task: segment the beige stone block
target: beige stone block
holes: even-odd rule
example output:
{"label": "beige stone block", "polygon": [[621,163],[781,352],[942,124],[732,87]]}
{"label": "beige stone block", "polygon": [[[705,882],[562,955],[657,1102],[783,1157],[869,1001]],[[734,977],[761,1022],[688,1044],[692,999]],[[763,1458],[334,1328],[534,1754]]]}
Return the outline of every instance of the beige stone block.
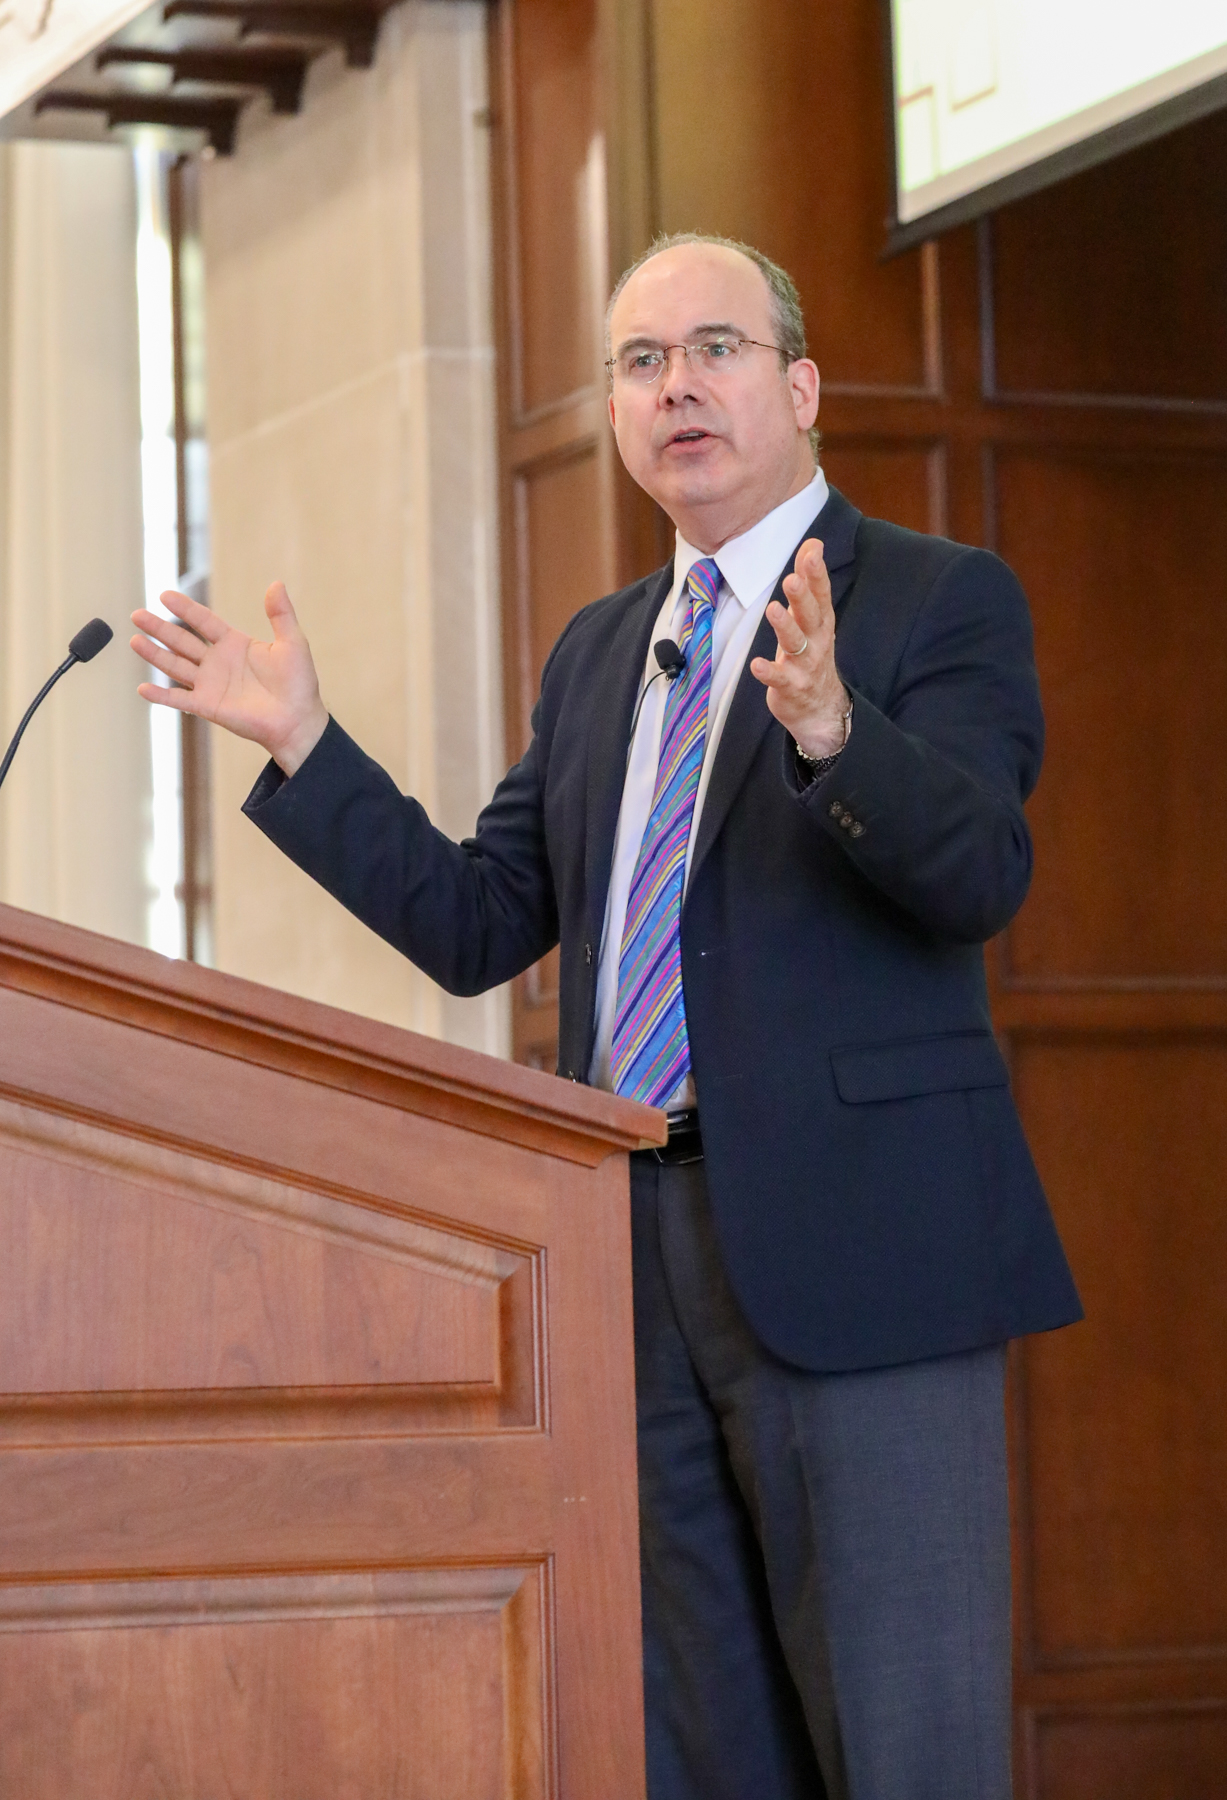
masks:
{"label": "beige stone block", "polygon": [[439,825],[453,835],[468,833],[505,764],[501,696],[501,666],[498,630],[498,558],[493,469],[483,449],[493,441],[493,423],[489,416],[493,372],[488,352],[431,352],[406,368],[406,404],[409,417],[431,421],[419,489],[414,544],[422,602],[431,608],[433,651],[431,675],[435,729],[432,800]]}
{"label": "beige stone block", "polygon": [[[261,600],[269,580],[284,578],[313,647],[326,701],[337,717],[403,785],[406,778],[403,731],[405,642],[400,609],[401,540],[400,499],[401,472],[400,409],[395,375],[385,372],[216,449],[213,466],[215,564],[210,600],[218,613],[252,634],[269,635]],[[428,983],[270,847],[238,810],[265,758],[258,748],[217,733],[214,738],[215,937],[218,966],[281,988],[418,1029],[437,1030],[438,1004]]]}
{"label": "beige stone block", "polygon": [[[292,120],[261,114],[242,135],[235,158],[216,160],[206,168],[202,192],[208,271],[210,333],[229,347],[224,363],[210,362],[210,431],[218,442],[291,409],[312,395],[348,384],[423,339],[421,184],[451,186],[454,155],[423,168],[419,142],[421,40],[440,28],[421,17],[444,9],[409,5],[387,15],[373,71],[344,71],[337,56],[324,59],[312,71],[303,112]],[[431,244],[430,260],[446,265],[459,211],[451,210],[443,242]],[[426,96],[430,108],[446,108],[455,101],[454,83]]]}
{"label": "beige stone block", "polygon": [[0,899],[132,942],[144,940],[148,894],[144,864],[150,802],[149,710],[135,692],[144,667],[127,648],[130,611],[143,602],[134,191],[131,157],[125,152],[81,145],[23,143],[0,147],[0,399],[0,753],[33,695],[66,655],[69,639],[94,615],[105,617],[117,638],[95,661],[65,676],[30,725],[0,798]]}
{"label": "beige stone block", "polygon": [[267,427],[217,447],[213,457],[214,565],[210,598],[214,609],[241,629],[268,636],[262,596],[271,580],[284,580],[313,647],[326,702],[345,724],[359,723],[367,746],[402,783],[408,778],[403,733],[406,643],[401,604],[404,530],[402,420],[396,372],[393,368],[304,407]]}
{"label": "beige stone block", "polygon": [[[315,656],[325,699],[334,715],[402,787],[431,803],[434,796],[434,663],[429,601],[433,578],[415,585],[408,575],[409,546],[415,536],[429,543],[429,520],[416,515],[405,494],[423,483],[411,480],[403,372],[393,369],[218,450],[213,466],[216,560],[211,600],[219,614],[246,630],[268,636],[261,598],[270,578],[285,578]],[[479,1002],[445,1001],[432,983],[374,937],[269,847],[239,809],[265,758],[257,748],[217,733],[214,738],[215,935],[218,965],[234,973],[408,1027],[440,1034],[447,1005],[447,1035],[490,1049],[490,1014]],[[469,814],[459,829],[470,830],[482,800],[472,747],[459,750]],[[470,562],[457,577],[458,636],[462,645],[474,630]],[[460,719],[473,712],[471,684]]]}
{"label": "beige stone block", "polygon": [[[301,119],[252,115],[234,160],[209,166],[205,184],[214,560],[211,594],[215,609],[245,629],[266,634],[260,599],[271,578],[285,579],[314,650],[325,700],[338,719],[452,837],[469,832],[502,767],[495,499],[484,12],[475,0],[400,6],[385,19],[375,69],[353,77],[331,56],[317,64]],[[279,858],[237,810],[263,760],[259,751],[219,737],[215,747],[216,940],[220,967],[486,1050],[506,1050],[507,996],[453,1001],[367,933]]]}
{"label": "beige stone block", "polygon": [[[434,986],[393,949],[378,939],[277,851],[231,803],[218,811],[216,847],[220,861],[228,867],[242,866],[242,885],[228,878],[220,884],[216,924],[219,967],[271,986],[400,1026],[440,1036],[440,998]],[[241,756],[231,740],[219,741],[218,776],[230,796],[245,788],[259,758]]]}
{"label": "beige stone block", "polygon": [[419,280],[423,335],[433,350],[465,350],[493,343],[488,301],[490,282],[489,195],[489,132],[484,122],[489,101],[484,38],[473,31],[475,7],[444,1],[421,6],[415,40],[419,105],[417,131],[418,167],[422,177],[419,203],[421,263]]}

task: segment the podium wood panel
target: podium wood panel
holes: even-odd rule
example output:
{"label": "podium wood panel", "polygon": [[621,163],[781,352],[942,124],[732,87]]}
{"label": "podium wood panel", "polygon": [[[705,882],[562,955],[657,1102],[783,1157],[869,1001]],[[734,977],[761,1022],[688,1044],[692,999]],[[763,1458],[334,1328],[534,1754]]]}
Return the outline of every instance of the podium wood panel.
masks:
{"label": "podium wood panel", "polygon": [[626,1150],[663,1134],[659,1114],[537,1074],[0,908],[0,1796],[129,1800],[133,1794],[387,1800],[630,1800],[644,1791]]}

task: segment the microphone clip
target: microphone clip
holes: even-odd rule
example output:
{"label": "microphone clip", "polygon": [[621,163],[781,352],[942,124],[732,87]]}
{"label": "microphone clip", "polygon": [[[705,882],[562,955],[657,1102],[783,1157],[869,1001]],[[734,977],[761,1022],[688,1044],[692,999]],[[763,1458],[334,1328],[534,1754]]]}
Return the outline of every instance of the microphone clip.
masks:
{"label": "microphone clip", "polygon": [[641,690],[632,717],[628,739],[627,755],[628,761],[644,701],[652,684],[663,674],[671,685],[687,668],[687,658],[678,645],[671,639],[661,639],[653,647],[653,652],[659,666],[657,672],[648,679]]}
{"label": "microphone clip", "polygon": [[687,658],[676,642],[671,639],[662,639],[654,645],[654,653],[660,669],[670,684],[677,680],[687,667]]}

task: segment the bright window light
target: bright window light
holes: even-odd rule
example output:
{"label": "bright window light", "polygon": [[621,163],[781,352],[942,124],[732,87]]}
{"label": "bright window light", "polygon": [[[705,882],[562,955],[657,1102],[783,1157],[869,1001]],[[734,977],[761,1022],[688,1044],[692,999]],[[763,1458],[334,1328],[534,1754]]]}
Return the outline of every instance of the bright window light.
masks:
{"label": "bright window light", "polygon": [[[145,604],[148,610],[169,617],[158,596],[178,582],[176,454],[175,450],[172,273],[166,198],[166,175],[162,156],[150,143],[139,140],[134,150],[137,204],[137,295],[138,299],[144,540]],[[152,806],[146,854],[148,892],[146,940],[150,947],[174,958],[185,954],[184,913],[180,885],[183,860],[183,815],[180,716],[169,708],[154,706],[148,708],[152,761]],[[152,679],[169,687],[167,679],[154,673]]]}

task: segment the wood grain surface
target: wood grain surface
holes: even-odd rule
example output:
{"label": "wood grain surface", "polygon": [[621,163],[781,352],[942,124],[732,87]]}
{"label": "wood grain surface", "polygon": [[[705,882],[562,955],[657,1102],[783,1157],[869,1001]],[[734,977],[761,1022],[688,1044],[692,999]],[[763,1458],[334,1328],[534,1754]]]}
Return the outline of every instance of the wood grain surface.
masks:
{"label": "wood grain surface", "polygon": [[596,1800],[644,1792],[626,1144],[661,1135],[660,1115],[565,1084],[4,910],[0,915],[0,1796],[32,1800],[132,1800],[132,1796],[432,1800]]}

